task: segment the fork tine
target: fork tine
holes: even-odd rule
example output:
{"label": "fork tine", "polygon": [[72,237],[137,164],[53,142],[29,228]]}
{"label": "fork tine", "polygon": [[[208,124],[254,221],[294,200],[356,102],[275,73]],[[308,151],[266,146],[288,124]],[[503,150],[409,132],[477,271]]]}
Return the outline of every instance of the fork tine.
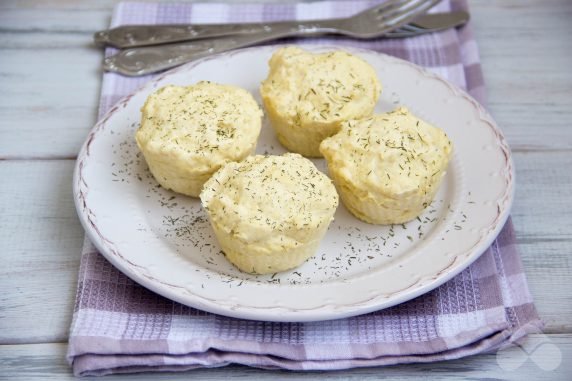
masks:
{"label": "fork tine", "polygon": [[379,13],[378,20],[392,20],[403,15],[407,15],[411,12],[423,12],[433,6],[441,0],[409,0],[396,7],[393,7],[384,12]]}
{"label": "fork tine", "polygon": [[409,5],[412,3],[417,3],[421,0],[388,0],[370,8],[364,10],[352,16],[353,17],[364,15],[382,14],[389,13]]}
{"label": "fork tine", "polygon": [[400,6],[389,10],[380,14],[377,19],[381,22],[378,25],[377,34],[385,33],[407,23],[422,13],[423,13],[441,1],[439,0],[412,0],[404,3]]}
{"label": "fork tine", "polygon": [[369,8],[354,15],[354,16],[363,15],[361,14],[381,13],[403,3],[411,1],[412,0],[388,0],[378,5],[371,8]]}
{"label": "fork tine", "polygon": [[[389,13],[392,11],[397,10],[406,6],[412,3],[416,3],[420,1],[418,0],[401,0],[393,1],[391,0],[387,2],[379,6],[375,9],[372,10],[372,13],[384,14]],[[384,4],[386,4],[385,6],[381,6]]]}
{"label": "fork tine", "polygon": [[410,24],[405,24],[398,28],[398,30],[403,31],[414,32],[418,32],[423,30],[425,29],[418,26]]}

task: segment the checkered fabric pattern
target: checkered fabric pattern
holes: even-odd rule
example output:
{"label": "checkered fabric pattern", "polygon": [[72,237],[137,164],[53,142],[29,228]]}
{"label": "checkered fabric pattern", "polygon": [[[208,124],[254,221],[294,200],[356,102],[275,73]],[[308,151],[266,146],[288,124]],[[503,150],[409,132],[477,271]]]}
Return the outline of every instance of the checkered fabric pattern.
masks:
{"label": "checkered fabric pattern", "polygon": [[[269,369],[276,368],[299,370],[329,370],[402,363],[440,361],[495,350],[543,327],[533,304],[516,245],[510,218],[499,236],[482,256],[462,273],[433,291],[401,305],[360,316],[330,321],[303,323],[277,323],[236,319],[216,315],[184,306],[155,294],[134,282],[114,268],[87,239],[82,254],[76,302],[69,342],[68,359],[76,375],[99,375],[147,371],[180,371],[201,367],[216,367],[234,363]],[[290,4],[120,3],[115,10],[111,26],[132,24],[255,22],[260,21],[340,17],[350,15],[375,4],[380,1],[334,1]],[[333,36],[289,42],[360,47],[390,54],[425,67],[467,91],[483,104],[485,90],[477,47],[469,24],[462,28],[405,39],[359,41]],[[104,73],[100,109],[101,116],[121,98],[132,92],[153,77],[128,78],[114,73]],[[467,10],[467,2],[444,0],[433,11]]]}

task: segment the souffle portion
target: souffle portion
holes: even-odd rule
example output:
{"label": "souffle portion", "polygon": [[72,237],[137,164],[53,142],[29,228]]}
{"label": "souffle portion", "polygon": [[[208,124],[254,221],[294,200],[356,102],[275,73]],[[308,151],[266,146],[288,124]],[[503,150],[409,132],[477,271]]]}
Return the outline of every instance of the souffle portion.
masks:
{"label": "souffle portion", "polygon": [[141,125],[136,134],[136,140],[154,177],[163,187],[189,196],[198,197],[205,182],[225,163],[239,161],[254,152],[262,124],[262,111],[250,93],[241,88],[204,81],[191,86],[184,87],[171,85],[161,88],[149,96],[142,109]]}
{"label": "souffle portion", "polygon": [[338,196],[332,181],[315,167],[311,161],[297,154],[288,153],[281,156],[251,156],[240,162],[232,162],[225,165],[207,181],[200,196],[203,206],[207,211],[211,224],[222,249],[229,261],[244,272],[260,274],[274,273],[291,269],[298,266],[315,253],[331,222],[338,203]]}
{"label": "souffle portion", "polygon": [[444,176],[452,151],[452,145],[445,132],[412,115],[407,109],[402,107],[392,112],[377,115],[365,119],[349,121],[343,124],[340,132],[334,136],[323,141],[320,149],[327,161],[329,172],[344,204],[350,212],[363,221],[375,224],[394,224],[403,223],[417,217],[432,201]]}
{"label": "souffle portion", "polygon": [[269,62],[269,74],[260,87],[261,96],[271,124],[275,131],[280,142],[290,151],[295,152],[307,157],[321,157],[319,146],[322,140],[338,132],[343,121],[371,116],[381,91],[381,87],[374,69],[365,61],[344,51],[337,51],[315,54],[296,47],[286,47],[277,50],[272,56]]}

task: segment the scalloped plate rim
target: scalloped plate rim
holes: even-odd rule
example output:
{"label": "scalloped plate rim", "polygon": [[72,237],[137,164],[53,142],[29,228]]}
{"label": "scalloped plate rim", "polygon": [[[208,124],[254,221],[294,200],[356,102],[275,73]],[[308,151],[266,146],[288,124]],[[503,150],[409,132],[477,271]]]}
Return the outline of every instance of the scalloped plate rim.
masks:
{"label": "scalloped plate rim", "polygon": [[82,164],[97,129],[102,127],[120,105],[127,102],[136,94],[151,88],[155,84],[176,73],[189,70],[202,63],[222,57],[265,50],[272,50],[284,45],[272,45],[268,46],[253,47],[223,53],[203,58],[164,73],[146,83],[129,95],[123,97],[105,113],[90,131],[86,140],[82,146],[74,169],[73,182],[74,203],[81,223],[91,241],[103,256],[118,269],[134,281],[163,296],[189,306],[213,313],[231,317],[258,320],[286,322],[298,322],[328,320],[349,317],[388,308],[415,298],[438,287],[458,274],[472,264],[493,242],[509,217],[510,210],[514,199],[515,185],[515,173],[510,150],[502,133],[488,112],[466,92],[437,75],[424,68],[404,60],[378,52],[366,49],[326,45],[303,46],[311,50],[345,50],[351,53],[360,53],[377,55],[409,66],[421,72],[426,76],[439,79],[455,91],[457,95],[469,100],[486,119],[497,135],[500,144],[505,150],[507,171],[510,177],[502,205],[498,205],[499,215],[485,235],[463,262],[453,266],[455,260],[434,279],[388,300],[380,301],[372,298],[349,305],[326,304],[309,309],[286,308],[282,306],[264,308],[239,305],[225,305],[191,294],[186,290],[181,293],[174,290],[179,287],[157,282],[149,275],[136,271],[137,265],[129,262],[119,253],[111,253],[90,218],[90,211],[84,203],[85,197],[80,188]]}

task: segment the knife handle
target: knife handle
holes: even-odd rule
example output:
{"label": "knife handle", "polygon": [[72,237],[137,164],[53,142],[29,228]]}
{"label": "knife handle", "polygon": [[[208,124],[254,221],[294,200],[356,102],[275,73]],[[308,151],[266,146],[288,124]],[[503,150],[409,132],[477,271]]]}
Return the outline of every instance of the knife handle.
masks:
{"label": "knife handle", "polygon": [[291,29],[279,30],[275,28],[272,32],[259,34],[230,36],[212,39],[208,39],[168,45],[141,47],[123,50],[104,59],[104,70],[116,72],[129,76],[136,76],[149,74],[174,67],[195,59],[230,50],[244,47],[292,35]]}
{"label": "knife handle", "polygon": [[[121,51],[115,55],[106,58],[104,62],[104,69],[130,76],[144,75],[171,68],[195,59],[237,48],[244,47],[285,37],[298,36],[309,36],[334,32],[343,33],[338,20],[324,20],[317,25],[310,22],[302,23],[292,23],[288,22],[273,24],[270,30],[259,33],[248,33],[167,45],[142,47],[138,47]],[[440,14],[426,14],[416,19],[414,23],[406,25],[394,30],[385,32],[383,37],[401,38],[439,31],[464,24],[470,16],[465,11]],[[159,26],[155,27],[145,27],[147,31],[168,26]],[[298,25],[292,28],[292,24]]]}
{"label": "knife handle", "polygon": [[331,33],[340,22],[336,19],[303,22],[291,21],[264,23],[220,24],[200,24],[192,25],[188,24],[158,25],[126,25],[94,33],[94,40],[97,45],[109,45],[119,48],[128,48],[202,39],[232,35],[251,35],[288,30],[295,31],[300,34],[307,33]]}

